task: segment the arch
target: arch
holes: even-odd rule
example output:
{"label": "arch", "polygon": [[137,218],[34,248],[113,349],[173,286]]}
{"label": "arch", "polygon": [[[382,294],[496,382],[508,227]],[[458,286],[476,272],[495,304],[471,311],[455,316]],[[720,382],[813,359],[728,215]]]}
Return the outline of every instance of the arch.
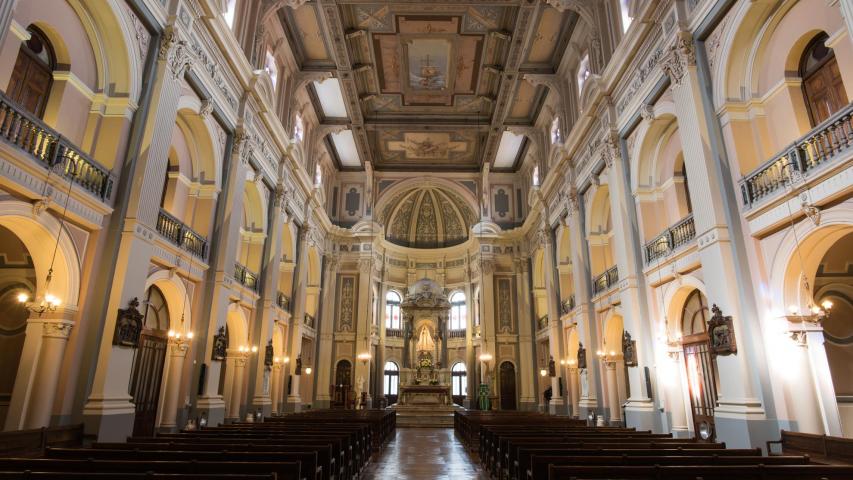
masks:
{"label": "arch", "polygon": [[[167,329],[173,329],[184,332],[192,331],[192,316],[191,311],[192,299],[189,298],[184,282],[174,274],[167,270],[160,270],[147,277],[144,290],[148,291],[152,286],[158,288],[163,295],[167,303],[170,312],[172,312],[175,318],[169,325]],[[180,325],[178,323],[182,317],[184,323]]]}
{"label": "arch", "polygon": [[248,345],[248,320],[242,307],[238,303],[234,302],[229,305],[226,319],[226,323],[228,334],[228,349],[232,349],[236,351],[239,347]]}
{"label": "arch", "polygon": [[707,296],[707,291],[703,282],[693,275],[684,275],[673,281],[657,288],[664,288],[662,308],[666,319],[666,325],[662,326],[666,329],[665,336],[672,338],[680,338],[682,334],[680,323],[680,313],[683,308],[688,296],[694,291],[699,291],[703,296]]}
{"label": "arch", "polygon": [[465,363],[462,361],[458,361],[452,365],[451,371],[452,395],[458,397],[467,395],[467,369]]}
{"label": "arch", "polygon": [[352,386],[352,363],[347,359],[340,359],[335,366],[335,386]]}
{"label": "arch", "polygon": [[374,210],[378,213],[384,211],[388,204],[398,197],[398,195],[408,190],[424,188],[443,188],[449,190],[455,194],[459,195],[467,206],[473,212],[479,212],[479,201],[475,194],[455,181],[432,176],[411,178],[397,182],[380,193],[376,201],[376,206]]}
{"label": "arch", "polygon": [[516,387],[517,379],[517,371],[516,366],[511,360],[503,360],[498,367],[500,391],[500,406],[501,410],[515,410],[517,402],[517,391]]}
{"label": "arch", "polygon": [[602,350],[607,354],[621,359],[622,354],[622,341],[624,329],[624,319],[617,307],[609,310],[608,314],[603,323],[603,341]]}
{"label": "arch", "polygon": [[75,309],[79,299],[80,281],[80,258],[75,245],[71,239],[71,233],[64,227],[60,227],[60,223],[49,210],[33,217],[31,204],[15,200],[0,201],[0,224],[13,232],[23,243],[31,255],[36,273],[38,291],[33,293],[37,296],[43,294],[44,281],[51,266],[53,248],[44,248],[45,245],[55,246],[59,236],[59,246],[53,266],[53,273],[50,288],[52,294],[58,297],[66,308]]}

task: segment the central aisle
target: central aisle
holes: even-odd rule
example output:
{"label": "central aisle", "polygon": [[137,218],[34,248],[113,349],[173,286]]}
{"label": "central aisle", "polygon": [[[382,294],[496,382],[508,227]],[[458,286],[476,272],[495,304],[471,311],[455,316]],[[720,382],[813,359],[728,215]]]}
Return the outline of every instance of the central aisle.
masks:
{"label": "central aisle", "polygon": [[413,480],[429,479],[448,480],[487,479],[487,475],[483,474],[472,456],[467,453],[463,445],[455,436],[452,428],[397,428],[396,435],[374,461],[366,470],[364,478],[370,480],[376,479]]}

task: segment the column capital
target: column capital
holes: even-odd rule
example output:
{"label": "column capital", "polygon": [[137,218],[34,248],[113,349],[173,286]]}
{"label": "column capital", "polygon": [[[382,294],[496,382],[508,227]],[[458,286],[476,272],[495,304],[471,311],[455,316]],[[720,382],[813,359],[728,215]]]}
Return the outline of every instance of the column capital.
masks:
{"label": "column capital", "polygon": [[189,343],[181,338],[181,340],[175,339],[170,339],[168,343],[169,343],[169,347],[170,355],[174,357],[185,357],[189,349]]}
{"label": "column capital", "polygon": [[190,68],[192,61],[187,41],[181,38],[173,25],[169,25],[165,30],[162,38],[158,55],[158,60],[166,62],[173,78],[177,79],[183,76],[186,71]]}
{"label": "column capital", "polygon": [[668,52],[661,62],[661,67],[664,72],[670,79],[674,86],[680,86],[688,67],[696,65],[696,58],[692,35],[688,32],[684,31],[679,31],[676,35],[675,42],[669,47]]}
{"label": "column capital", "polygon": [[59,320],[61,321],[44,321],[42,324],[42,336],[49,338],[62,338],[67,339],[70,335],[74,325],[73,322]]}

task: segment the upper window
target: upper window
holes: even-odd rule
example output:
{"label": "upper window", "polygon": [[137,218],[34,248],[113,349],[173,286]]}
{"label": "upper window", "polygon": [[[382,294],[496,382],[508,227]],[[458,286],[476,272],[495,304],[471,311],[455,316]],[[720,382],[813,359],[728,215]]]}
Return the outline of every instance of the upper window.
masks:
{"label": "upper window", "polygon": [[396,363],[389,361],[384,365],[384,386],[383,390],[385,395],[397,395],[398,391],[399,377],[399,369]]}
{"label": "upper window", "polygon": [[627,32],[630,26],[633,21],[633,18],[630,6],[631,0],[620,0],[620,5],[621,21],[623,33]]}
{"label": "upper window", "polygon": [[821,33],[811,41],[805,50],[800,62],[800,72],[804,94],[812,126],[815,126],[826,120],[836,112],[848,104],[848,100],[839,69],[833,50],[826,45],[828,37],[825,33]]}
{"label": "upper window", "polygon": [[532,174],[531,181],[533,186],[539,186],[540,184],[540,180],[539,167],[538,165],[534,167]]}
{"label": "upper window", "polygon": [[315,181],[315,186],[319,186],[322,185],[322,168],[318,164],[315,168],[315,176],[314,183]]}
{"label": "upper window", "polygon": [[224,19],[226,23],[229,27],[233,29],[236,11],[236,0],[226,0],[226,8],[223,14]]}
{"label": "upper window", "polygon": [[33,25],[26,30],[30,35],[30,39],[21,44],[17,59],[11,75],[6,93],[11,99],[19,104],[26,110],[39,117],[43,115],[52,83],[52,76],[56,63],[53,48],[43,33]]}
{"label": "upper window", "polygon": [[577,75],[578,93],[582,91],[586,80],[591,76],[589,54],[588,52],[584,54],[579,63]]}
{"label": "upper window", "polygon": [[304,125],[303,120],[301,115],[297,113],[295,117],[294,123],[293,134],[294,140],[297,142],[301,142],[304,137]]}
{"label": "upper window", "polygon": [[270,77],[274,87],[277,83],[278,69],[277,63],[274,56],[270,50],[267,50],[265,56],[265,61],[264,70],[268,73]]}
{"label": "upper window", "polygon": [[399,294],[394,291],[389,291],[386,295],[386,317],[385,324],[387,329],[401,329],[401,313],[400,309],[401,299]]}
{"label": "upper window", "polygon": [[455,292],[450,299],[451,305],[450,328],[452,330],[462,330],[466,328],[467,322],[467,313],[466,298],[463,292]]}

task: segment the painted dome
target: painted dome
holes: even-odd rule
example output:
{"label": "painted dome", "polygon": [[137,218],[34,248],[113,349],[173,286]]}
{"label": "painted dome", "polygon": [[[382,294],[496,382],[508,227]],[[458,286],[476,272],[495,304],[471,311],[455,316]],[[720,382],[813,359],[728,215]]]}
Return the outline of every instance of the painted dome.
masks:
{"label": "painted dome", "polygon": [[385,226],[386,238],[390,242],[404,247],[421,248],[441,248],[457,245],[467,240],[470,228],[475,222],[475,214],[465,201],[459,194],[448,189],[434,186],[425,186],[407,190],[399,193],[387,203],[382,212],[379,221]]}

